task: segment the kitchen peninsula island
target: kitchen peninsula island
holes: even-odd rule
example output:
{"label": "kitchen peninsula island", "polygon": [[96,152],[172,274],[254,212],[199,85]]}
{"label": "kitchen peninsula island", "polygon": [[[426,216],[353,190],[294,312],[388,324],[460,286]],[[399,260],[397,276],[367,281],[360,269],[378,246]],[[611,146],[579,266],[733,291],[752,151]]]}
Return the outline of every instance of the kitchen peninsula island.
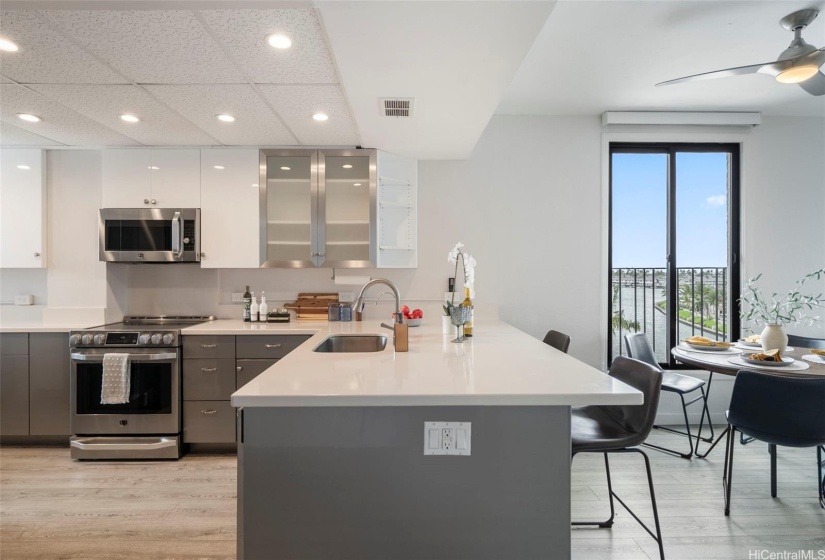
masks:
{"label": "kitchen peninsula island", "polygon": [[[642,404],[642,393],[500,321],[478,321],[476,337],[457,345],[435,325],[410,329],[409,352],[396,354],[392,347],[392,333],[371,322],[327,324],[291,353],[232,395],[232,405],[238,407],[238,559],[247,559],[515,559],[570,558],[570,406],[600,404]],[[432,440],[424,424],[431,422],[470,422],[464,455],[424,454]],[[377,352],[325,353],[313,351],[332,334],[387,334],[387,348]],[[221,329],[220,321],[191,330]],[[284,327],[293,333],[301,323]]]}

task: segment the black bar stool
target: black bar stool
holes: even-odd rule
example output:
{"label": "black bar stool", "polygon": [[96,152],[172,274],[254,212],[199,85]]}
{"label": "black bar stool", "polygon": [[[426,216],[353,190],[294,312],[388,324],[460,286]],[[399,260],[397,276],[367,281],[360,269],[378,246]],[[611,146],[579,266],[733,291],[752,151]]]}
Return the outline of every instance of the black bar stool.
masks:
{"label": "black bar stool", "polygon": [[[648,456],[636,446],[642,444],[652,429],[657,409],[662,379],[662,371],[640,361],[624,357],[617,357],[612,363],[608,375],[642,392],[644,396],[644,404],[632,406],[613,405],[577,407],[572,409],[571,422],[572,452],[573,458],[578,453],[600,453],[604,455],[610,505],[610,517],[604,522],[572,522],[573,526],[586,525],[608,528],[612,526],[615,515],[614,498],[618,501],[658,544],[661,559],[664,560],[664,552],[650,464]],[[609,457],[610,453],[639,453],[644,459],[655,525],[655,533],[635,514],[613,490],[610,474]]]}
{"label": "black bar stool", "polygon": [[570,336],[555,330],[549,330],[544,338],[543,342],[565,353],[568,352],[570,341]]}

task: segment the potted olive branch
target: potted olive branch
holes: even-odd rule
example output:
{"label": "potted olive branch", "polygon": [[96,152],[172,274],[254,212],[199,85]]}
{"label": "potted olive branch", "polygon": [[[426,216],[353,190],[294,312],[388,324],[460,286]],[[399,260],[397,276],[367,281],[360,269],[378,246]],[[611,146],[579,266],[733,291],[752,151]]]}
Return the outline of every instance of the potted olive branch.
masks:
{"label": "potted olive branch", "polygon": [[787,345],[788,338],[784,330],[784,324],[812,324],[821,318],[808,313],[816,308],[825,307],[825,297],[824,293],[806,294],[802,292],[804,284],[810,280],[819,280],[825,276],[825,267],[803,276],[786,295],[781,296],[775,291],[769,296],[765,296],[762,290],[757,284],[762,275],[761,273],[749,279],[742,296],[739,300],[740,314],[743,320],[763,323],[765,327],[761,334],[761,343],[765,350],[777,349],[784,350]]}

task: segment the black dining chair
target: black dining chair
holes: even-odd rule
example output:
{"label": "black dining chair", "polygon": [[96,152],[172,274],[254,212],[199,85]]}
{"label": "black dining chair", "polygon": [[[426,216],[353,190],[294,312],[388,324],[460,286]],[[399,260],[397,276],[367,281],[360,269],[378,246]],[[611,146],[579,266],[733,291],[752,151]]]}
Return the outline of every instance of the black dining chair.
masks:
{"label": "black dining chair", "polygon": [[555,330],[549,330],[544,338],[543,342],[567,354],[570,343],[570,336]]}
{"label": "black dining chair", "polygon": [[[636,446],[642,444],[653,427],[661,388],[662,374],[660,370],[642,362],[625,357],[617,357],[611,365],[608,375],[642,392],[645,401],[640,405],[597,405],[573,408],[571,415],[572,456],[581,453],[602,453],[604,457],[610,505],[610,517],[605,521],[598,522],[576,521],[571,524],[577,526],[596,526],[609,529],[613,524],[615,515],[614,498],[621,504],[658,544],[661,560],[665,558],[650,464],[647,454]],[[610,472],[609,456],[613,453],[639,453],[644,458],[655,526],[655,533],[635,514],[613,490]]]}
{"label": "black dining chair", "polygon": [[825,509],[825,480],[823,476],[823,455],[825,440],[825,377],[816,376],[766,373],[740,370],[735,379],[729,410],[727,412],[728,423],[723,480],[725,495],[725,515],[730,515],[730,504],[736,431],[769,444],[770,453],[771,497],[777,497],[776,446],[797,447],[817,447],[818,487],[820,505]]}
{"label": "black dining chair", "polygon": [[825,349],[825,339],[812,338],[788,334],[788,345],[794,347],[818,349]]}
{"label": "black dining chair", "polygon": [[[676,450],[648,443],[644,444],[649,447],[688,459],[693,456],[700,440],[710,443],[713,441],[714,433],[707,404],[707,396],[704,390],[705,381],[697,378],[669,371],[662,370],[657,361],[649,341],[645,333],[634,333],[625,335],[625,340],[628,356],[646,363],[658,369],[663,372],[662,391],[674,393],[680,397],[685,423],[685,431],[678,430],[665,426],[654,425],[654,428],[686,436],[689,442],[689,453],[682,453]],[[703,407],[698,433],[693,435],[690,429],[687,407],[697,402],[701,402]],[[701,434],[704,420],[707,415],[711,435],[710,438],[702,438]],[[684,396],[698,390],[700,394],[687,403]],[[694,437],[698,440],[695,448],[693,442]]]}

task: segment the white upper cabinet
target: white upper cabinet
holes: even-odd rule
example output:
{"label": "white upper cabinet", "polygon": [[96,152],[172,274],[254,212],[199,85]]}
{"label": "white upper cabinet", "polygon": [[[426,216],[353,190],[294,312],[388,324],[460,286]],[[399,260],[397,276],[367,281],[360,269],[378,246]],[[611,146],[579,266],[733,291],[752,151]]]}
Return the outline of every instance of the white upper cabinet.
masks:
{"label": "white upper cabinet", "polygon": [[103,151],[102,157],[103,163],[103,190],[102,203],[104,208],[130,208],[147,207],[170,208],[200,208],[200,149],[112,149]]}
{"label": "white upper cabinet", "polygon": [[43,149],[11,149],[5,148],[0,151],[0,268],[46,268],[45,252],[46,248],[46,221],[45,156]]}
{"label": "white upper cabinet", "polygon": [[203,149],[201,155],[201,268],[258,268],[261,263],[260,257],[259,162],[259,151],[255,149]]}

